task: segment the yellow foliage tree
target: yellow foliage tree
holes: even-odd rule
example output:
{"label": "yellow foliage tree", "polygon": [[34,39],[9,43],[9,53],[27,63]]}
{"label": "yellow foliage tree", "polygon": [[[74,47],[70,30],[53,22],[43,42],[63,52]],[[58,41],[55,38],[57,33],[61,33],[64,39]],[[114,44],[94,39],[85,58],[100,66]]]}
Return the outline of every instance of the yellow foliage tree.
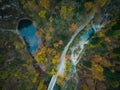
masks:
{"label": "yellow foliage tree", "polygon": [[51,53],[51,55],[55,56],[57,53],[55,49],[53,49]]}
{"label": "yellow foliage tree", "polygon": [[43,62],[44,64],[45,58],[43,56],[39,55],[36,56],[36,61],[42,64]]}
{"label": "yellow foliage tree", "polygon": [[69,80],[71,78],[67,76],[69,75],[65,75],[65,80]]}
{"label": "yellow foliage tree", "polygon": [[89,29],[91,26],[89,23],[85,28],[85,29]]}
{"label": "yellow foliage tree", "polygon": [[42,10],[37,14],[42,18],[46,18],[46,10]]}
{"label": "yellow foliage tree", "polygon": [[66,72],[69,72],[71,69],[71,63],[68,61],[66,61]]}
{"label": "yellow foliage tree", "polygon": [[70,14],[73,10],[73,6],[72,8],[71,6],[67,8],[67,10]]}
{"label": "yellow foliage tree", "polygon": [[53,46],[56,48],[59,46],[58,43],[54,43]]}
{"label": "yellow foliage tree", "polygon": [[100,65],[96,64],[92,64],[91,71],[92,69],[92,73],[91,77],[94,79],[96,79],[102,81],[104,80],[103,69]]}
{"label": "yellow foliage tree", "polygon": [[103,32],[100,32],[96,35],[99,37],[104,37],[105,35],[104,36]]}
{"label": "yellow foliage tree", "polygon": [[101,8],[102,7],[106,4],[107,0],[98,0],[100,4]]}
{"label": "yellow foliage tree", "polygon": [[40,5],[46,9],[48,9],[50,6],[50,1],[48,0],[40,0]]}
{"label": "yellow foliage tree", "polygon": [[60,62],[60,55],[58,54],[54,56],[55,60],[56,58],[57,64]]}
{"label": "yellow foliage tree", "polygon": [[106,59],[102,60],[103,61],[99,63],[105,67],[110,67],[111,65],[111,64],[109,60],[104,60]]}
{"label": "yellow foliage tree", "polygon": [[109,42],[107,43],[111,42],[110,38],[106,36],[104,37],[106,38],[104,38],[106,42]]}
{"label": "yellow foliage tree", "polygon": [[94,71],[98,72],[103,73],[103,69],[100,65],[96,64],[92,64],[92,69],[91,67],[92,71]]}
{"label": "yellow foliage tree", "polygon": [[44,80],[42,80],[41,82],[40,80],[39,86],[38,84],[37,90],[46,90],[47,88],[45,84],[44,85]]}
{"label": "yellow foliage tree", "polygon": [[50,32],[48,30],[48,34],[47,32],[45,37],[46,41],[50,41],[52,38],[52,36]]}
{"label": "yellow foliage tree", "polygon": [[84,5],[87,11],[91,9],[93,5],[93,3],[91,2],[86,2]]}
{"label": "yellow foliage tree", "polygon": [[59,63],[60,59],[60,55],[55,55],[52,60],[52,64],[56,64],[55,65]]}
{"label": "yellow foliage tree", "polygon": [[67,7],[66,6],[62,6],[60,10],[60,14],[63,15],[67,12]]}
{"label": "yellow foliage tree", "polygon": [[61,87],[63,87],[65,83],[64,81],[65,79],[59,76],[58,75],[58,79],[57,80]]}
{"label": "yellow foliage tree", "polygon": [[51,22],[52,23],[54,19],[52,16],[49,18],[50,23]]}
{"label": "yellow foliage tree", "polygon": [[56,72],[57,71],[53,68],[50,73],[50,75],[55,75]]}
{"label": "yellow foliage tree", "polygon": [[54,50],[51,48],[47,48],[47,52],[50,53]]}
{"label": "yellow foliage tree", "polygon": [[36,57],[35,57],[37,62],[41,63],[45,63],[44,62],[46,58],[45,59],[46,55],[46,51],[47,51],[46,47],[42,46],[41,45],[41,50],[38,50],[37,53]]}
{"label": "yellow foliage tree", "polygon": [[35,75],[32,81],[34,83],[38,82],[37,81],[37,78],[39,74],[40,73],[35,73]]}
{"label": "yellow foliage tree", "polygon": [[82,89],[83,90],[89,90],[88,86],[85,84],[83,84]]}
{"label": "yellow foliage tree", "polygon": [[54,57],[52,60],[52,64],[56,64],[57,62],[57,61]]}
{"label": "yellow foliage tree", "polygon": [[102,73],[94,72],[93,74],[92,72],[91,78],[101,81],[104,81],[104,77]]}
{"label": "yellow foliage tree", "polygon": [[62,15],[64,19],[66,19],[67,7],[66,6],[62,6],[60,10],[61,17]]}

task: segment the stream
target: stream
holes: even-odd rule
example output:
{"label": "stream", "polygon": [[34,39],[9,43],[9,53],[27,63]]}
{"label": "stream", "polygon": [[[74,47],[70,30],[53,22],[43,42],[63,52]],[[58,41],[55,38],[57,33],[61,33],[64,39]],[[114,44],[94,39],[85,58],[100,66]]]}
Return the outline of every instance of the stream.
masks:
{"label": "stream", "polygon": [[[48,90],[54,90],[54,88],[57,78],[59,74],[60,73],[64,73],[65,69],[65,60],[66,62],[65,57],[67,52],[71,44],[75,38],[79,33],[80,31],[84,29],[84,28],[94,17],[94,15],[91,15],[86,22],[79,27],[73,35],[68,43],[65,47],[61,55],[60,60],[60,64],[58,66],[57,70],[57,74],[55,75],[53,75],[48,87]],[[82,48],[79,53],[80,54],[84,47],[83,48],[84,44],[84,41],[82,45],[81,43],[81,48]],[[75,62],[75,59],[72,58],[72,62]]]}
{"label": "stream", "polygon": [[[79,39],[80,39],[78,43],[77,41],[77,44],[73,45],[70,49],[71,49],[71,57],[70,59],[72,67],[70,68],[72,68],[70,74],[69,73],[68,77],[72,77],[70,76],[73,75],[76,71],[76,66],[82,56],[82,53],[84,49],[84,45],[88,43],[88,39],[92,37],[94,33],[98,32],[104,25],[98,25],[92,24],[92,27],[87,30],[86,32],[81,35]],[[57,70],[57,74],[55,75],[53,75],[48,87],[48,90],[55,90],[55,86],[57,79],[57,78],[59,74],[60,73],[64,73],[65,69],[65,57],[69,48],[71,44],[75,38],[79,33],[82,29],[83,30],[86,25],[90,23],[90,22],[94,17],[94,15],[91,15],[85,23],[79,27],[73,35],[72,37],[64,49],[61,56],[60,60],[60,64],[58,66]]]}

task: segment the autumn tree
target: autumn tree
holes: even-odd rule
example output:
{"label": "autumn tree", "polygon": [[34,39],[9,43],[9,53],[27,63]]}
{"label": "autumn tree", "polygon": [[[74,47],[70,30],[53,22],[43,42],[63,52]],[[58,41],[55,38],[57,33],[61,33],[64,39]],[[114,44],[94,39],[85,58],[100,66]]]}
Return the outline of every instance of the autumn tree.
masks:
{"label": "autumn tree", "polygon": [[97,35],[99,37],[104,37],[105,36],[103,32],[101,31],[102,32],[98,32]]}
{"label": "autumn tree", "polygon": [[98,55],[94,55],[92,59],[92,62],[95,63],[100,63],[102,61],[102,57]]}
{"label": "autumn tree", "polygon": [[59,46],[57,42],[53,44],[54,48],[57,48]]}
{"label": "autumn tree", "polygon": [[71,65],[70,61],[66,61],[66,71],[67,73],[71,71]]}
{"label": "autumn tree", "polygon": [[61,45],[63,45],[63,40],[59,40],[58,44]]}
{"label": "autumn tree", "polygon": [[96,0],[96,3],[100,5],[102,7],[106,4],[108,0]]}
{"label": "autumn tree", "polygon": [[36,57],[35,57],[37,62],[41,63],[42,64],[45,62],[46,58],[46,47],[42,46],[44,47],[41,47],[41,50],[38,50],[37,53]]}
{"label": "autumn tree", "polygon": [[48,9],[50,6],[50,1],[48,0],[40,0],[40,5],[46,9]]}
{"label": "autumn tree", "polygon": [[86,29],[90,29],[91,28],[91,24],[87,24],[85,28]]}
{"label": "autumn tree", "polygon": [[56,64],[55,65],[59,63],[60,59],[60,56],[59,55],[55,55],[52,59],[52,64]]}
{"label": "autumn tree", "polygon": [[66,6],[62,6],[60,10],[61,17],[62,15],[64,19],[66,18],[67,8]]}
{"label": "autumn tree", "polygon": [[46,10],[42,10],[41,11],[40,10],[38,14],[41,18],[45,19],[46,17]]}
{"label": "autumn tree", "polygon": [[47,51],[50,55],[52,53],[53,49],[51,48],[47,48]]}
{"label": "autumn tree", "polygon": [[54,56],[58,53],[57,52],[54,48],[51,53],[52,56]]}
{"label": "autumn tree", "polygon": [[52,23],[54,19],[52,16],[50,16],[49,21]]}
{"label": "autumn tree", "polygon": [[88,12],[91,8],[92,8],[93,4],[92,2],[85,2],[84,6]]}
{"label": "autumn tree", "polygon": [[83,84],[82,89],[83,90],[89,90],[89,88],[87,84]]}
{"label": "autumn tree", "polygon": [[112,66],[111,62],[108,60],[104,59],[99,63],[105,67],[109,67]]}
{"label": "autumn tree", "polygon": [[34,83],[36,83],[39,75],[40,74],[36,72],[32,81]]}
{"label": "autumn tree", "polygon": [[59,83],[61,87],[63,87],[65,83],[64,80],[64,78],[59,76],[58,77],[57,82]]}
{"label": "autumn tree", "polygon": [[61,6],[60,12],[59,10],[61,16],[65,19],[67,19],[68,16],[69,18],[69,19],[74,15],[73,11],[73,7],[72,6],[66,7],[68,6]]}
{"label": "autumn tree", "polygon": [[70,33],[71,32],[74,32],[78,27],[77,23],[72,23],[69,28]]}
{"label": "autumn tree", "polygon": [[46,58],[40,55],[37,55],[36,57],[36,61],[42,64],[44,63],[45,59]]}
{"label": "autumn tree", "polygon": [[50,74],[51,76],[56,74],[56,70],[57,69],[53,68],[52,69],[50,72]]}
{"label": "autumn tree", "polygon": [[34,11],[38,8],[37,5],[36,5],[34,0],[30,1],[27,2],[27,6],[30,10],[34,10]]}
{"label": "autumn tree", "polygon": [[45,36],[45,38],[47,42],[51,40],[52,38],[52,36],[50,32],[48,31]]}
{"label": "autumn tree", "polygon": [[70,60],[71,56],[70,54],[67,54],[65,58],[67,59],[65,60]]}
{"label": "autumn tree", "polygon": [[69,15],[69,19],[73,17],[74,13],[73,7],[71,6],[70,5],[67,9],[67,15]]}
{"label": "autumn tree", "polygon": [[96,64],[92,64],[91,71],[92,69],[92,75],[91,76],[92,78],[97,80],[102,81],[104,80],[103,69],[101,65]]}
{"label": "autumn tree", "polygon": [[44,84],[44,80],[41,80],[37,88],[37,90],[46,90],[47,88],[48,87]]}
{"label": "autumn tree", "polygon": [[71,6],[67,8],[67,10],[70,14],[73,10],[73,7]]}

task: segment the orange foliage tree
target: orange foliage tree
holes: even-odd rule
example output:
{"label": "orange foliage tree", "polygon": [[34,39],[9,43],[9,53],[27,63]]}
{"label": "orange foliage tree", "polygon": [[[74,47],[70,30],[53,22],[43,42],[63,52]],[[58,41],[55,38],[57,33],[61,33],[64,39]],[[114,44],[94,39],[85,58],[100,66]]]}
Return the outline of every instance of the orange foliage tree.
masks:
{"label": "orange foliage tree", "polygon": [[61,40],[59,40],[58,44],[61,45],[63,45],[63,41]]}
{"label": "orange foliage tree", "polygon": [[98,55],[94,55],[92,61],[94,63],[100,63],[102,61],[102,57]]}

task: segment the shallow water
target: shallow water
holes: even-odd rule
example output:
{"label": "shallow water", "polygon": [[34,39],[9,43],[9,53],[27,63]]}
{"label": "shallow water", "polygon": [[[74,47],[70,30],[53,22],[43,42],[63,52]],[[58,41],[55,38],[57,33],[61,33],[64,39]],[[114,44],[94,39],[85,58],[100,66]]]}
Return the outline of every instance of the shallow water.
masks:
{"label": "shallow water", "polygon": [[80,37],[81,41],[82,42],[86,41],[94,34],[94,30],[95,29],[91,28],[87,31]]}
{"label": "shallow water", "polygon": [[[83,43],[85,43],[88,39],[92,37],[94,33],[95,32],[93,28],[90,28],[90,29],[83,33],[79,38],[80,38],[80,42]],[[71,60],[71,65],[72,65],[70,74],[68,75],[71,76],[76,72],[76,68],[72,61],[74,60]],[[78,42],[77,42],[78,44],[80,43]],[[74,45],[73,47],[75,47]],[[80,50],[79,49],[79,51],[80,51]],[[73,54],[73,53],[72,52],[72,54]]]}

